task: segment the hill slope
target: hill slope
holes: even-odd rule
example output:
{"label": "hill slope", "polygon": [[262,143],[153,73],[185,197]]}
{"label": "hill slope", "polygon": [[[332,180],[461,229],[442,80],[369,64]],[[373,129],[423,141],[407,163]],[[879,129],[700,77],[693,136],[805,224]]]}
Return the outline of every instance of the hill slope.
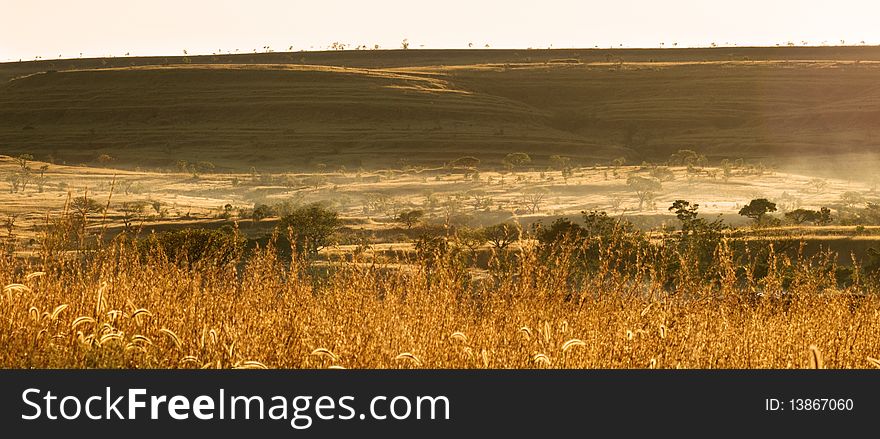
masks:
{"label": "hill slope", "polygon": [[[7,154],[28,153],[75,163],[88,163],[107,153],[126,166],[166,166],[179,159],[212,161],[228,169],[304,168],[316,164],[374,167],[397,165],[401,159],[414,163],[436,164],[465,154],[496,163],[508,152],[528,151],[542,164],[550,155],[562,153],[586,165],[624,155],[632,161],[664,159],[679,149],[691,147],[713,157],[745,157],[777,161],[880,150],[880,63],[847,61],[690,61],[648,62],[583,62],[573,58],[494,64],[425,65],[439,59],[414,59],[409,67],[399,59],[377,57],[375,62],[398,66],[362,68],[291,64],[191,64],[71,70],[33,74],[0,85],[0,152]],[[367,54],[347,55],[363,65]],[[776,49],[790,58],[795,49]],[[471,51],[463,61],[473,62]]]}

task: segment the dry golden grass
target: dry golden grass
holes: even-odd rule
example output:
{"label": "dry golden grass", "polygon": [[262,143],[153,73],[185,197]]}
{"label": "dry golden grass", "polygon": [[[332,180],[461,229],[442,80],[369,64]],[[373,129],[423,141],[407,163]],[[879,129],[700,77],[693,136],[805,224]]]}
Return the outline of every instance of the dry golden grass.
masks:
{"label": "dry golden grass", "polygon": [[513,274],[480,283],[468,282],[460,267],[440,261],[408,272],[363,264],[336,265],[325,275],[309,274],[305,263],[282,263],[271,249],[256,252],[243,266],[199,264],[190,269],[157,257],[144,260],[122,242],[82,255],[77,259],[45,258],[40,262],[0,258],[0,284],[5,285],[0,302],[0,368],[673,368],[877,368],[880,346],[880,297],[855,288],[839,290],[820,269],[794,262],[797,278],[783,291],[773,269],[764,279],[723,285],[679,280],[677,289],[664,289],[651,272],[627,275],[603,268],[575,286],[561,281],[567,267],[541,261],[536,248],[519,248]]}

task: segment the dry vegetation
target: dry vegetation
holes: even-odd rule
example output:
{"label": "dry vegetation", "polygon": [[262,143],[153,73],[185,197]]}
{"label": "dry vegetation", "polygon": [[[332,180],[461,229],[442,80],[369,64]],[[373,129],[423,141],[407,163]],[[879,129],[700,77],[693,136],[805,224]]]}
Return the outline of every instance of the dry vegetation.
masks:
{"label": "dry vegetation", "polygon": [[[844,196],[849,193],[861,198],[853,205],[879,200],[876,179],[854,175],[849,178],[818,178],[771,169],[758,170],[753,164],[730,165],[727,174],[720,164],[691,167],[662,164],[625,165],[609,163],[596,164],[532,165],[510,170],[483,164],[470,167],[441,166],[433,168],[399,164],[378,170],[337,168],[306,172],[272,173],[255,169],[248,173],[183,172],[176,167],[134,171],[104,167],[59,165],[31,159],[26,163],[28,182],[25,188],[13,189],[9,178],[23,172],[17,158],[0,155],[0,202],[3,206],[1,221],[13,216],[18,239],[35,239],[48,214],[57,215],[72,198],[86,196],[109,208],[93,226],[122,231],[126,223],[141,226],[145,232],[188,226],[216,227],[218,223],[251,222],[254,206],[302,205],[314,202],[324,202],[364,231],[393,230],[399,226],[392,219],[402,211],[419,210],[425,213],[424,222],[446,223],[450,221],[471,227],[513,220],[525,226],[546,218],[577,215],[582,211],[601,210],[647,227],[661,227],[676,220],[666,209],[674,200],[683,198],[699,202],[703,215],[720,215],[727,221],[741,226],[746,221],[735,213],[753,198],[767,198],[777,203],[781,214],[802,207],[817,209],[822,205],[845,210]],[[658,171],[666,171],[661,185],[640,208],[639,195],[627,181],[631,175],[654,180]],[[826,237],[853,237],[852,228],[787,228],[762,231],[803,236],[820,233]],[[265,223],[277,221],[278,212],[271,212]],[[875,233],[865,233],[860,238],[875,239]],[[264,228],[257,228],[253,233],[264,233]]]}
{"label": "dry vegetation", "polygon": [[83,60],[0,64],[0,159],[0,239],[0,367],[201,368],[847,368],[880,367],[880,199],[876,169],[879,51],[875,48],[817,49],[727,49],[718,50],[606,51],[388,51],[166,58]]}
{"label": "dry vegetation", "polygon": [[[716,262],[706,276],[698,274],[691,252],[674,250],[666,255],[681,260],[676,270],[638,261],[657,261],[655,247],[641,247],[634,255],[619,245],[627,236],[613,234],[606,243],[602,238],[543,247],[527,240],[493,256],[488,277],[476,280],[456,253],[437,250],[411,261],[413,270],[400,270],[380,264],[336,262],[318,272],[302,259],[282,260],[271,246],[241,259],[222,261],[213,254],[193,263],[172,260],[159,251],[141,252],[122,236],[102,248],[79,252],[75,259],[46,251],[38,261],[7,257],[0,259],[0,281],[4,286],[1,303],[0,366],[19,368],[44,367],[217,368],[244,367],[313,368],[389,368],[412,367],[441,368],[797,368],[811,365],[810,345],[814,345],[825,368],[855,368],[877,366],[880,304],[873,282],[860,278],[842,288],[835,279],[835,263],[828,258],[792,259],[771,252],[749,267],[738,266],[725,240],[716,248]],[[596,245],[595,269],[582,272],[571,258],[584,245]]]}
{"label": "dry vegetation", "polygon": [[[559,170],[512,169],[458,172],[453,168],[312,174],[204,174],[131,171],[51,165],[31,161],[28,169],[48,181],[44,187],[4,191],[2,199],[15,215],[0,264],[0,314],[6,316],[0,329],[0,367],[180,367],[391,368],[400,367],[579,368],[793,368],[819,365],[810,352],[817,352],[824,368],[877,367],[880,306],[874,268],[842,267],[855,240],[876,243],[875,226],[765,224],[760,227],[710,231],[708,242],[690,247],[671,227],[677,219],[664,208],[683,193],[704,201],[705,213],[732,214],[752,196],[774,193],[784,211],[799,206],[835,205],[835,217],[848,212],[841,199],[858,192],[860,206],[873,200],[874,192],[863,183],[809,177],[741,166],[728,169],[713,167],[601,165]],[[279,219],[250,220],[255,202],[280,203],[293,200],[296,207],[316,200],[337,208],[349,226],[339,237],[351,240],[352,233],[372,232],[375,243],[330,246],[314,256],[264,245],[230,253],[216,247],[192,260],[145,245],[155,231],[236,224],[235,236],[266,234]],[[659,226],[647,234],[634,230],[569,240],[543,239],[540,230],[522,226],[590,209],[615,211],[615,225],[646,218],[663,218]],[[518,225],[521,240],[501,249],[482,241],[468,244],[464,221],[509,221]],[[650,178],[666,168],[661,190],[642,207],[627,177]],[[812,242],[845,241],[844,253],[781,251],[782,242],[805,239]],[[409,239],[392,215],[413,208],[425,209]],[[87,193],[97,206],[79,224],[70,202]],[[525,195],[539,187],[547,193],[537,209],[529,209]],[[126,219],[122,205],[141,201],[147,208]],[[20,173],[20,162],[6,157],[3,169]],[[491,205],[470,206],[474,189]],[[224,201],[243,207],[222,218]],[[431,239],[416,234],[445,223]],[[159,201],[167,212],[151,212],[150,201]],[[321,176],[317,187],[302,181]],[[290,177],[299,182],[291,187],[281,184]],[[146,189],[125,191],[136,183]],[[387,195],[379,207],[376,194]]]}

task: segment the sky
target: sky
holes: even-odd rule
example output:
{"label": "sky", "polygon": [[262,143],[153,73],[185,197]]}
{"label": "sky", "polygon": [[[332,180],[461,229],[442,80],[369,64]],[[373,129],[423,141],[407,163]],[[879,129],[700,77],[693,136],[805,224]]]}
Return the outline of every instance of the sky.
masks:
{"label": "sky", "polygon": [[160,0],[138,1],[112,0],[0,0],[0,61],[86,57],[159,55],[227,53],[259,51],[318,50],[327,49],[335,42],[356,46],[399,48],[403,39],[408,39],[410,48],[481,48],[488,44],[492,48],[652,47],[734,45],[812,44],[880,44],[880,0],[702,0],[606,0],[602,1],[548,0],[443,0],[431,2],[392,0],[354,1],[329,0],[311,1],[257,0]]}

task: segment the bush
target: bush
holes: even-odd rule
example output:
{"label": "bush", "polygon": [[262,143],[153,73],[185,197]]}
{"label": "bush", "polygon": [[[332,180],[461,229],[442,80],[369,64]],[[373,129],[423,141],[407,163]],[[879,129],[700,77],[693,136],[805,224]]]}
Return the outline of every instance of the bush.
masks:
{"label": "bush", "polygon": [[238,261],[243,254],[245,239],[230,228],[216,230],[210,229],[186,229],[152,234],[148,238],[137,243],[140,253],[144,256],[157,252],[167,259],[183,265],[190,266],[201,263],[224,265]]}
{"label": "bush", "polygon": [[539,242],[546,245],[550,245],[567,241],[578,241],[586,236],[584,228],[566,218],[557,218],[549,227],[538,226],[536,230],[536,236]]}
{"label": "bush", "polygon": [[407,229],[411,229],[414,225],[418,223],[424,215],[424,211],[420,210],[410,210],[399,213],[394,219],[397,222],[405,225]]}
{"label": "bush", "polygon": [[341,223],[336,212],[317,204],[298,208],[288,215],[282,218],[279,224],[282,238],[286,236],[289,229],[294,242],[297,252],[303,255],[315,257],[321,249],[328,245],[330,236],[339,228]]}
{"label": "bush", "polygon": [[483,234],[492,245],[494,247],[499,250],[503,250],[511,244],[519,239],[520,231],[516,224],[509,223],[503,223],[486,227],[483,231]]}
{"label": "bush", "polygon": [[258,222],[273,215],[275,213],[272,207],[265,204],[257,204],[253,209],[251,213],[252,219],[256,222]]}

